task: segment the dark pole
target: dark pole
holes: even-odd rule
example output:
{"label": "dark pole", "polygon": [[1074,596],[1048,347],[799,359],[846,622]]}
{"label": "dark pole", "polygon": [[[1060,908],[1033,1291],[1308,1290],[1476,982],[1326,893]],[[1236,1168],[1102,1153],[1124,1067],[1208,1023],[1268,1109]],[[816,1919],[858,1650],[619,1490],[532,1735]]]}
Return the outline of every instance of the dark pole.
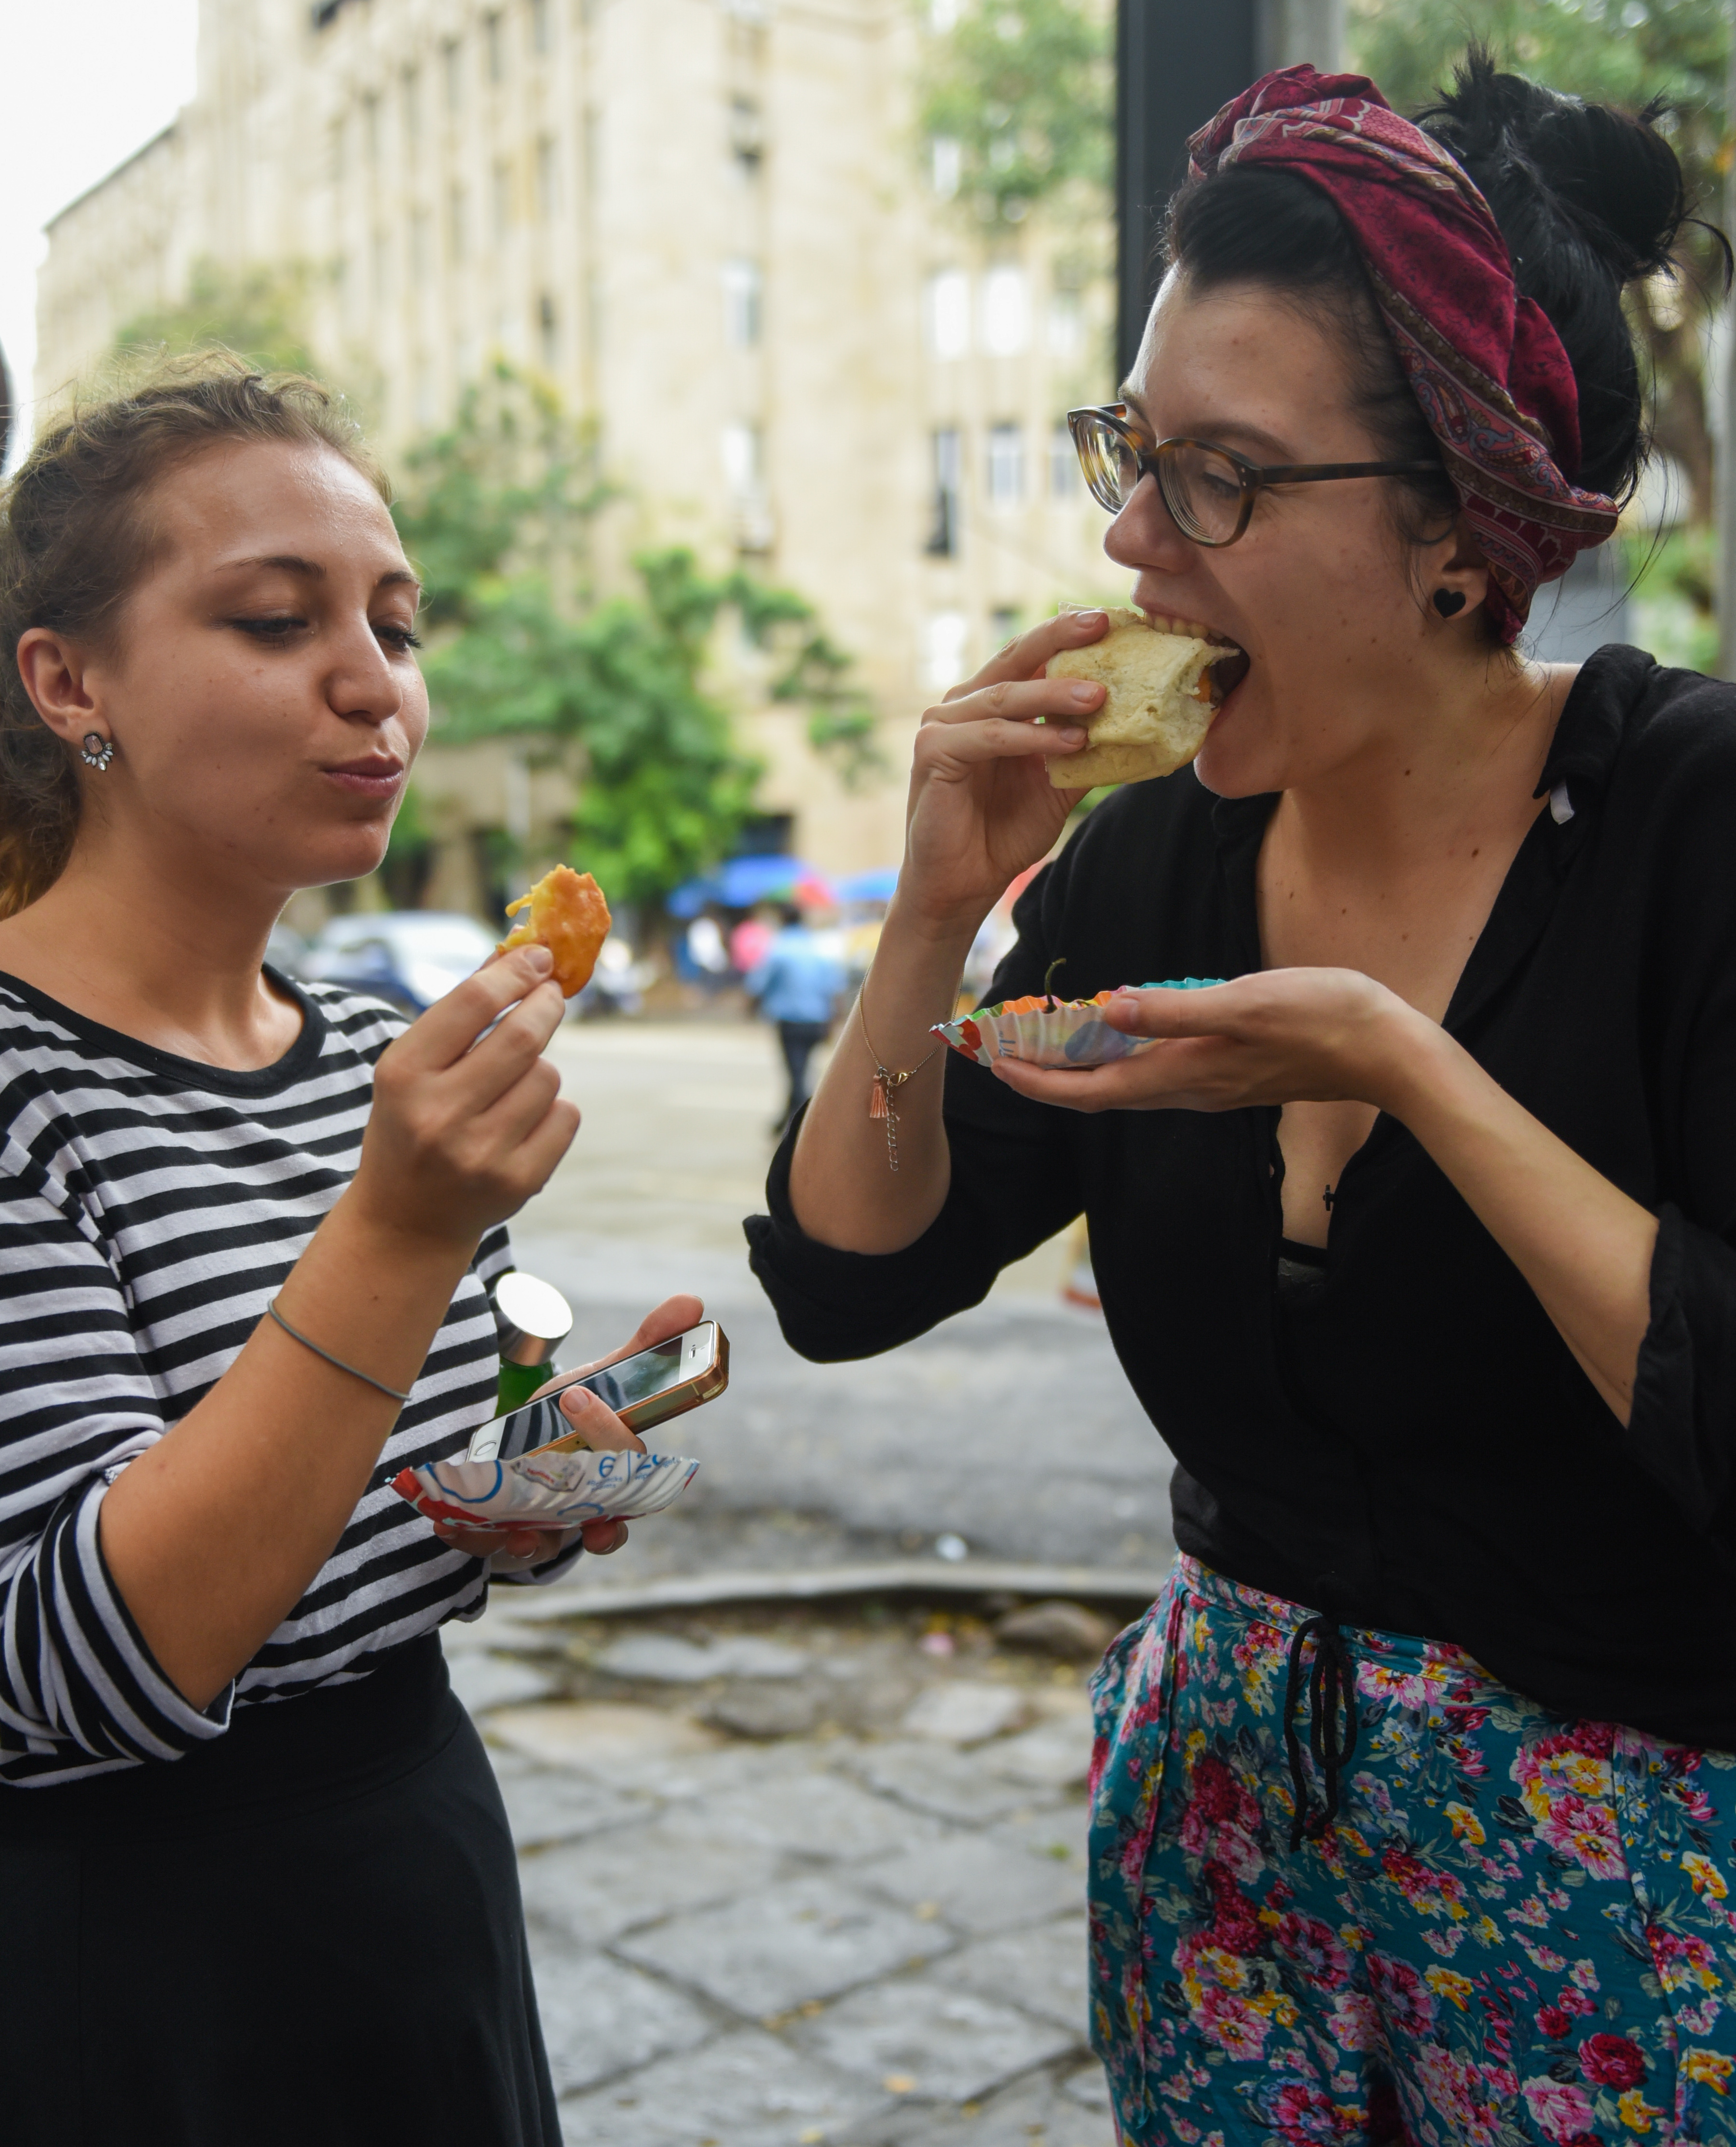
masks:
{"label": "dark pole", "polygon": [[1117,34],[1118,379],[1125,378],[1133,364],[1156,283],[1153,257],[1163,205],[1185,173],[1187,138],[1259,75],[1258,0],[1118,0]]}
{"label": "dark pole", "polygon": [[10,384],[3,351],[0,351],[0,468],[3,470],[10,433],[13,414]]}

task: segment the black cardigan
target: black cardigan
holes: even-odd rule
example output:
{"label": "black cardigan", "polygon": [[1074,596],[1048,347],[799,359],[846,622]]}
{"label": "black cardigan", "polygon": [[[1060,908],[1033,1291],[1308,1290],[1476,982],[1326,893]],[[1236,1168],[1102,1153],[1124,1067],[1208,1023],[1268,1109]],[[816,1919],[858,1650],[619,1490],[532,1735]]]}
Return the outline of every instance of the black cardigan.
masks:
{"label": "black cardigan", "polygon": [[[983,1298],[998,1272],[1085,1211],[1108,1327],[1129,1381],[1178,1460],[1172,1494],[1177,1543],[1230,1577],[1361,1624],[1458,1642],[1512,1685],[1564,1714],[1620,1721],[1678,1740],[1736,1751],[1736,691],[1613,644],[1585,664],[1564,705],[1538,794],[1565,783],[1572,818],[1542,813],[1525,838],[1454,994],[1445,1026],[1507,1091],[1661,1222],[1631,1424],[1624,1431],[1597,1394],[1513,1265],[1404,1127],[1383,1115],[1336,1188],[1324,1287],[1292,1309],[1278,1299],[1280,1162],[1275,1109],[1074,1114],[1024,1099],[956,1053],[945,1068],[952,1190],[935,1224],[906,1251],[874,1258],[823,1249],[801,1233],[788,1202],[788,1138],[772,1167],[768,1216],[748,1219],[753,1263],[793,1348],[818,1361],[867,1356],[898,1345]],[[1064,954],[1069,993],[1177,976],[1232,977],[1258,968],[1254,864],[1273,797],[1215,800],[1187,769],[1109,798],[1018,903],[1018,943],[997,972],[991,999],[1039,990],[1048,963]]]}

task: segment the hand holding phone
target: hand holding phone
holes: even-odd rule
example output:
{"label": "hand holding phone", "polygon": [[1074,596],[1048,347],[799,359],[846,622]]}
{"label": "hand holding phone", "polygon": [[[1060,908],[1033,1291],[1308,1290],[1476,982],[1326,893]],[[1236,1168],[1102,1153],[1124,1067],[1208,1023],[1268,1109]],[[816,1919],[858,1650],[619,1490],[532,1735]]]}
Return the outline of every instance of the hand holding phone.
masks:
{"label": "hand holding phone", "polygon": [[[574,1387],[582,1387],[634,1434],[684,1413],[722,1394],[728,1382],[728,1343],[716,1321],[704,1321],[599,1368],[571,1374],[523,1407],[479,1429],[466,1454],[471,1461],[522,1459],[529,1454],[621,1444],[618,1438],[591,1437],[584,1423],[573,1424],[562,1407],[561,1394]],[[601,1418],[603,1411],[588,1408],[587,1414]]]}

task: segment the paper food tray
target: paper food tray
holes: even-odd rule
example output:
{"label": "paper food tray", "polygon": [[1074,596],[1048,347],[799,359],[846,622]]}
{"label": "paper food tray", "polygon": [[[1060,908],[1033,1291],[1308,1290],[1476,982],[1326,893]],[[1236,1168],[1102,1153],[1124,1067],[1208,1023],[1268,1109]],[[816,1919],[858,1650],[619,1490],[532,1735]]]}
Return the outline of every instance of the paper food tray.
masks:
{"label": "paper food tray", "polygon": [[[1043,1067],[1083,1068],[1105,1064],[1142,1051],[1160,1039],[1128,1036],[1104,1022],[1101,1010],[1114,994],[1106,990],[1087,1000],[1061,1000],[1050,996],[1029,996],[978,1008],[968,1015],[934,1026],[930,1033],[979,1065],[988,1066],[997,1058],[1011,1058]],[[1224,979],[1188,978],[1138,987],[1143,989],[1200,989]]]}
{"label": "paper food tray", "polygon": [[398,1473],[392,1487],[429,1519],[449,1526],[488,1531],[511,1526],[568,1529],[600,1518],[635,1519],[660,1511],[678,1498],[698,1469],[697,1459],[633,1452],[582,1450],[508,1461],[470,1462],[463,1456]]}

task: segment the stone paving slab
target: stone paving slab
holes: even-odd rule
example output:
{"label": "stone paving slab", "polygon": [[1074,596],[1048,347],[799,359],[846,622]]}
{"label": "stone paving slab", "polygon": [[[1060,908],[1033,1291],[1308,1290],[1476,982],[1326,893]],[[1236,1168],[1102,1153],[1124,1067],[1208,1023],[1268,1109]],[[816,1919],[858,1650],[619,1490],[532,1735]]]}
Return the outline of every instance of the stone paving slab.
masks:
{"label": "stone paving slab", "polygon": [[846,2125],[887,2100],[883,2093],[835,2072],[789,2047],[774,2034],[749,2029],[733,2033],[696,2052],[664,2057],[630,2078],[563,2103],[562,2114],[566,2147],[813,2147],[839,2136]]}
{"label": "stone paving slab", "polygon": [[828,2138],[828,2147],[1116,2147],[1113,2120],[1106,2114],[1085,2109],[1045,2074],[1017,2083],[984,2100],[948,2109],[913,2099],[878,2112]]}
{"label": "stone paving slab", "polygon": [[633,1796],[584,1776],[537,1769],[501,1777],[501,1787],[514,1841],[521,1852],[575,1839],[653,1816],[655,1808],[643,1796]]}
{"label": "stone paving slab", "polygon": [[876,1796],[836,1773],[806,1772],[798,1774],[778,1774],[674,1808],[664,1824],[673,1831],[690,1828],[753,1847],[848,1863],[887,1855],[943,1836],[941,1822]]}
{"label": "stone paving slab", "polygon": [[1078,2047],[1078,2034],[1024,2014],[991,1996],[953,1988],[948,1981],[919,1976],[897,1979],[858,1991],[811,2021],[799,2022],[791,2030],[793,2039],[840,2070],[890,2092],[958,2101],[973,2099]]}
{"label": "stone paving slab", "polygon": [[716,2032],[716,2022],[704,2009],[668,1985],[597,1953],[578,1953],[563,1942],[533,1930],[531,1947],[543,2030],[557,2094],[563,2096],[706,2041]]}
{"label": "stone paving slab", "polygon": [[740,2014],[756,2018],[785,2014],[808,2002],[829,1999],[894,1969],[918,1965],[949,1949],[956,1941],[939,1925],[875,1901],[830,1874],[796,1879],[673,1920],[620,1942],[614,1949],[623,1957],[678,1979]]}
{"label": "stone paving slab", "polygon": [[982,1824],[1060,1799],[1060,1789],[1047,1790],[999,1779],[986,1765],[982,1754],[963,1754],[943,1746],[918,1743],[890,1742],[864,1746],[842,1761],[870,1788],[915,1808],[954,1821]]}
{"label": "stone paving slab", "polygon": [[1083,1800],[1021,1812],[999,1820],[985,1831],[989,1839],[1018,1845],[1031,1853],[1064,1865],[1069,1864],[1080,1874],[1083,1886],[1088,1845],[1089,1809]]}
{"label": "stone paving slab", "polygon": [[[776,1869],[776,1857],[725,1839],[673,1833],[659,1825],[630,1827],[520,1858],[521,1882],[527,1914],[584,1946],[604,1945],[627,1932],[699,1904],[731,1900],[739,1893],[767,1884]],[[745,2009],[757,2013],[774,2008],[755,2006]]]}
{"label": "stone paving slab", "polygon": [[929,1904],[950,1926],[973,1935],[987,1934],[1043,1920],[1083,1905],[1083,1869],[1070,1859],[1066,1864],[1032,1854],[1021,1845],[987,1836],[963,1835],[912,1847],[895,1858],[860,1868],[859,1881],[913,1909]]}
{"label": "stone paving slab", "polygon": [[1087,2030],[1088,1995],[1086,1919],[1077,1914],[1047,1924],[978,1940],[947,1959],[948,1979],[969,1990],[1003,1999],[1082,2037]]}

